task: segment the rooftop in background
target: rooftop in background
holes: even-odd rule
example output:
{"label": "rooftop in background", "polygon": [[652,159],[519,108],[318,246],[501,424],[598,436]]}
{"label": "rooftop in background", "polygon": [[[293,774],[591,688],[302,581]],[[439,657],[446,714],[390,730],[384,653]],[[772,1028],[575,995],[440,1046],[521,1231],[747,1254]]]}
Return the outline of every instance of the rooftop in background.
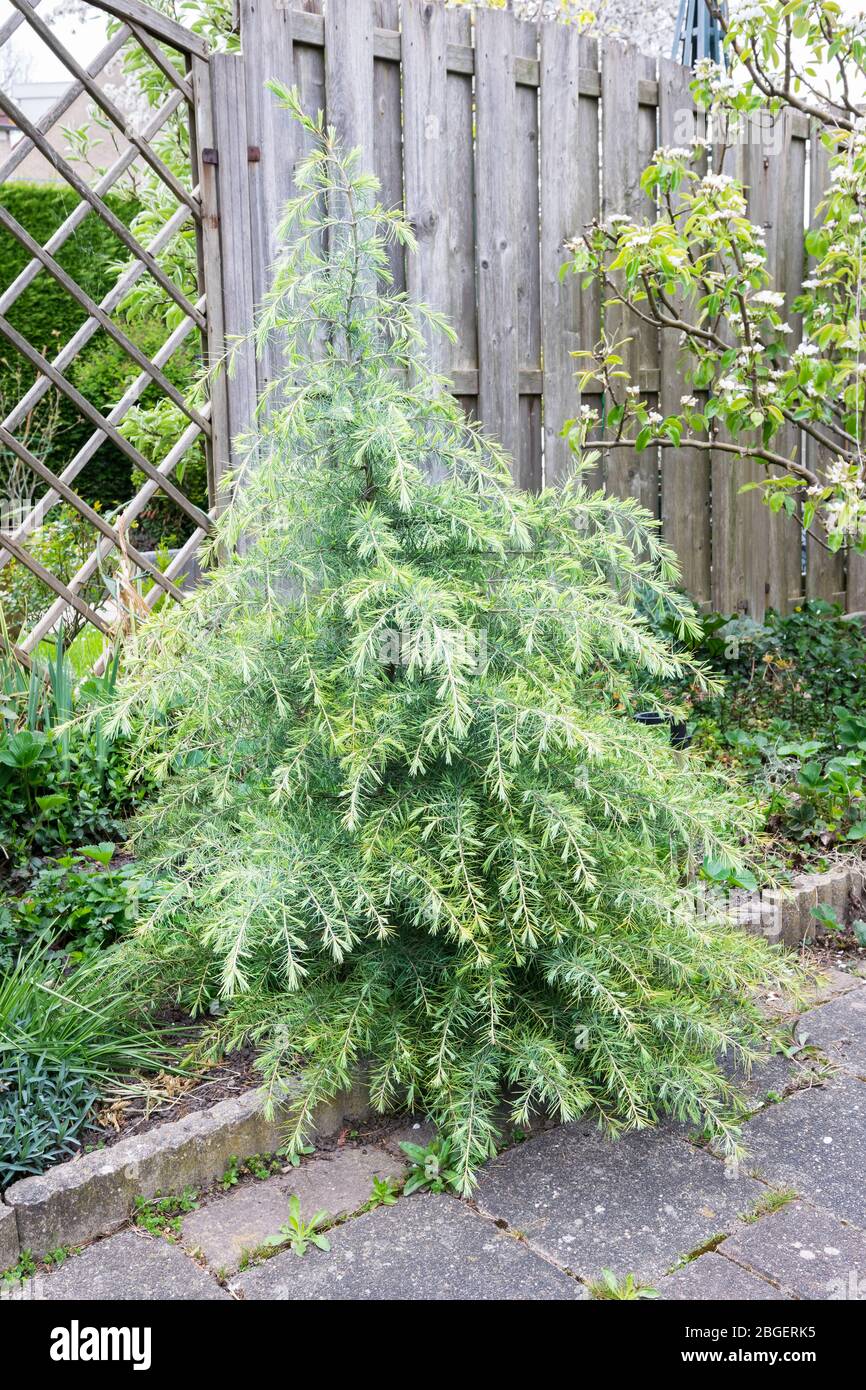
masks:
{"label": "rooftop in background", "polygon": [[[62,38],[69,50],[79,62],[88,63],[104,44],[107,26],[107,16],[90,5],[69,4],[69,0],[40,0],[39,16],[49,23],[53,33]],[[30,28],[28,23],[20,23],[5,46],[7,62],[15,61],[17,78],[51,81],[65,81],[67,74],[63,65]],[[10,0],[0,0],[0,27],[15,16],[15,11]]]}
{"label": "rooftop in background", "polygon": [[[97,169],[113,162],[117,152],[117,141],[125,145],[123,138],[107,131],[93,121],[91,110],[95,103],[87,93],[80,93],[48,133],[48,142],[68,159],[73,151],[63,129],[88,128],[91,140],[90,156],[87,164],[72,160],[79,173],[89,182],[94,182]],[[10,95],[24,117],[35,125],[61,99],[73,80],[70,75],[69,81],[57,80],[12,82]],[[18,164],[12,176],[15,181],[43,183],[64,183],[62,178],[43,155],[32,148]],[[97,79],[100,86],[110,84],[112,96],[130,117],[134,117],[136,96],[129,87],[119,62],[116,58]],[[21,138],[14,120],[4,113],[0,113],[0,165],[14,151]]]}
{"label": "rooftop in background", "polygon": [[46,111],[60,98],[70,85],[72,78],[67,81],[30,81],[13,84],[13,98],[25,116],[36,123]]}

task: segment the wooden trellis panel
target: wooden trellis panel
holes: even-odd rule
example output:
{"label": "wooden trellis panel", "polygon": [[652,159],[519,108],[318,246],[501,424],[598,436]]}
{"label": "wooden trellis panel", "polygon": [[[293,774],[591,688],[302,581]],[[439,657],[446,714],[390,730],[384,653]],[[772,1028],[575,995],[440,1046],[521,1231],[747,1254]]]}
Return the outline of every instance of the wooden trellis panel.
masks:
{"label": "wooden trellis panel", "polygon": [[[39,0],[11,0],[13,12],[0,29],[0,48],[25,24],[69,74],[69,87],[37,122],[29,119],[9,91],[0,91],[0,108],[19,134],[0,172],[0,184],[13,179],[28,155],[38,152],[54,179],[78,196],[75,205],[44,246],[0,204],[0,232],[17,243],[29,259],[12,283],[0,288],[0,349],[26,373],[27,387],[0,423],[0,444],[7,458],[23,466],[33,486],[32,503],[11,532],[0,533],[0,569],[11,563],[27,568],[46,588],[46,603],[26,630],[17,635],[17,650],[25,660],[73,612],[111,639],[120,616],[102,579],[122,551],[126,575],[143,577],[149,607],[164,597],[183,598],[176,580],[186,572],[199,541],[212,529],[213,492],[206,511],[189,499],[177,472],[191,449],[205,447],[212,486],[229,458],[224,388],[218,387],[209,401],[197,404],[167,376],[173,357],[193,333],[201,338],[203,358],[222,350],[223,334],[215,181],[205,187],[202,134],[210,146],[210,72],[204,40],[137,0],[93,1],[117,21],[103,49],[85,68],[37,11]],[[126,264],[98,304],[64,267],[58,255],[88,218],[101,220],[113,234]],[[49,350],[28,338],[25,323],[16,320],[15,306],[39,276],[49,276],[80,309],[81,324],[70,338]],[[32,537],[60,503],[73,509],[93,533],[93,549],[72,579],[62,583],[31,553]],[[117,103],[107,70],[129,46],[137,46],[168,80],[168,95],[139,130]],[[92,431],[57,472],[27,444],[27,423],[39,406],[62,398]],[[82,473],[109,444],[145,477],[142,485],[113,516],[96,511],[81,494]],[[137,372],[108,410],[99,410],[74,382],[74,367],[88,348],[110,339]],[[108,169],[96,175],[68,152],[59,124],[77,99],[87,99],[111,128],[116,153]],[[148,458],[124,434],[124,419],[148,392],[173,403],[186,425],[163,458]],[[156,178],[166,209],[165,220],[150,244],[143,244],[107,200],[135,170]],[[148,277],[172,308],[175,322],[161,346],[150,357],[133,342],[121,312],[126,297]],[[158,493],[170,499],[183,516],[188,536],[165,569],[136,546],[132,525]],[[192,222],[198,248],[198,283],[190,294],[165,267],[164,253]],[[160,152],[159,137],[178,124],[186,128],[193,157],[188,178],[179,177]]]}

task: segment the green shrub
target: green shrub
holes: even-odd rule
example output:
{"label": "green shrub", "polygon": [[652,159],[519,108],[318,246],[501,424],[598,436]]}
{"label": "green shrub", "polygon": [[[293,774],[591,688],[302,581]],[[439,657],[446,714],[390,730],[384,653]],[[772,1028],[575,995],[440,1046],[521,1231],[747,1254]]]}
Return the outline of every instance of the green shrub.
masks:
{"label": "green shrub", "polygon": [[59,957],[44,957],[37,949],[20,958],[11,969],[0,975],[0,1057],[44,1057],[53,1065],[65,1064],[72,1070],[100,1082],[121,1072],[164,1067],[166,1056],[161,1037],[146,1021],[154,1006],[151,977],[122,948],[111,948],[68,971]]}
{"label": "green shrub", "polygon": [[42,853],[122,834],[123,820],[134,799],[127,759],[122,745],[105,745],[101,750],[98,737],[79,733],[71,741],[68,753],[64,753],[61,736],[52,730],[11,734],[0,732],[0,843],[6,856],[11,860],[35,852]]}
{"label": "green shrub", "polygon": [[[139,819],[137,843],[146,871],[172,881],[151,938],[156,952],[206,952],[197,1002],[220,992],[222,1037],[258,1043],[267,1084],[276,1091],[304,1067],[287,1144],[299,1148],[318,1103],[344,1088],[361,1057],[370,1058],[372,1100],[382,1109],[408,1104],[432,1113],[461,1189],[495,1146],[498,1107],[505,1100],[516,1125],[543,1108],[565,1120],[591,1113],[615,1131],[651,1124],[663,1112],[698,1121],[732,1147],[731,1087],[715,1063],[720,1052],[751,1056],[764,1030],[750,991],[791,978],[783,957],[722,919],[697,915],[681,885],[705,854],[738,867],[737,840],[748,824],[717,778],[671,751],[667,737],[628,718],[634,671],[672,680],[682,668],[634,610],[637,598],[692,622],[672,588],[676,563],[638,503],[587,491],[580,469],[558,490],[531,497],[515,488],[504,453],[464,416],[426,366],[415,310],[374,285],[387,281],[386,239],[412,240],[400,216],[372,207],[372,182],[309,120],[314,150],[298,172],[302,194],[282,224],[291,240],[256,332],[260,344],[277,332],[287,343],[286,371],[219,528],[218,544],[229,558],[188,600],[145,628],[115,701],[110,728],[134,741],[163,788]],[[327,258],[320,258],[324,217],[331,216]]]}
{"label": "green shrub", "polygon": [[[46,271],[41,272],[9,311],[9,320],[41,352],[52,358],[87,318],[86,313]],[[96,214],[89,214],[56,255],[59,263],[93,299],[100,301],[116,279],[111,263],[128,255],[111,229]],[[66,186],[11,182],[0,187],[0,203],[43,246],[80,202],[78,195]],[[111,443],[104,443],[79,478],[77,486],[88,501],[99,500],[107,507],[129,500],[131,464]],[[91,435],[92,427],[72,404],[59,402],[60,424],[44,461],[58,472]],[[29,253],[7,232],[0,228],[0,292],[9,286],[31,259]],[[8,344],[0,348],[0,398],[17,391],[22,359]],[[130,196],[108,194],[105,200],[117,216],[128,225],[138,212],[138,202]],[[103,412],[115,403],[119,394],[116,381],[105,381],[105,389],[89,398]],[[91,354],[100,352],[98,334],[71,373],[74,383]],[[35,413],[49,409],[47,401]]]}
{"label": "green shrub", "polygon": [[[71,506],[59,505],[47,516],[43,525],[29,535],[26,542],[28,551],[35,559],[64,583],[68,583],[94,550],[97,537],[93,527]],[[0,570],[0,607],[6,627],[13,639],[36,624],[56,600],[56,595],[26,567],[13,559]],[[98,571],[81,593],[85,601],[98,605],[104,598],[105,589]]]}
{"label": "green shrub", "polygon": [[115,846],[104,844],[59,857],[37,869],[21,896],[0,898],[0,970],[9,969],[20,951],[30,951],[37,942],[44,949],[62,950],[74,962],[105,947],[132,930],[140,916],[146,916],[156,902],[156,886],[143,879],[132,864],[110,869]]}
{"label": "green shrub", "polygon": [[[160,401],[146,408],[131,410],[124,423],[124,434],[156,467],[182,436],[189,424],[187,415],[170,399],[163,397]],[[159,492],[154,496],[142,518],[143,525],[166,544],[178,544],[190,534],[194,525],[186,513],[171,499]],[[174,480],[188,499],[205,511],[209,509],[208,492],[207,460],[203,444],[200,440],[188,450],[173,474]],[[137,488],[145,481],[144,474],[135,469],[132,481]]]}
{"label": "green shrub", "polygon": [[58,957],[47,957],[36,947],[0,973],[0,1187],[26,1173],[36,1173],[73,1152],[81,1127],[102,1086],[132,1072],[163,1070],[169,1061],[163,1036],[148,1021],[152,1003],[146,976],[119,951],[106,950],[66,973]]}
{"label": "green shrub", "polygon": [[71,974],[63,970],[59,957],[46,957],[36,948],[0,973],[0,1186],[25,1172],[35,1172],[69,1154],[94,1099],[105,1083],[133,1072],[163,1070],[169,1056],[162,1035],[147,1020],[151,1008],[146,977],[118,951],[107,950],[77,966]]}
{"label": "green shrub", "polygon": [[[189,418],[155,384],[143,392],[138,404],[128,411],[120,427],[121,431],[155,467],[160,463],[189,425]],[[140,369],[115,342],[105,339],[80,361],[75,370],[75,384],[90,400],[115,399],[139,374]],[[190,534],[191,523],[181,509],[159,490],[137,521],[147,536],[167,543]],[[203,445],[200,441],[189,449],[172,476],[192,502],[206,510],[208,506],[207,464]],[[199,358],[192,338],[178,350],[164,369],[166,376],[183,394],[189,394],[199,371]],[[151,358],[166,337],[167,329],[161,317],[129,319],[124,325],[126,333]],[[145,483],[145,474],[132,467],[127,496]]]}
{"label": "green shrub", "polygon": [[696,712],[723,727],[747,723],[759,728],[777,724],[805,735],[826,733],[829,713],[835,705],[854,710],[866,708],[866,684],[862,678],[866,663],[866,631],[860,622],[845,619],[839,607],[813,599],[784,616],[771,611],[762,623],[743,617],[726,618],[718,613],[702,618],[700,636],[692,652],[708,662],[725,681],[723,693],[711,698],[701,697]]}
{"label": "green shrub", "polygon": [[[832,849],[856,850],[866,839],[866,709],[866,632],[860,622],[846,619],[839,608],[821,601],[809,601],[785,616],[770,612],[762,624],[745,617],[704,616],[690,649],[719,679],[719,690],[709,694],[680,683],[679,696],[692,699],[692,726],[696,748],[705,758],[739,773],[760,809],[769,847],[763,857],[765,865],[780,871],[819,862]],[[729,874],[709,876],[729,883]]]}
{"label": "green shrub", "polygon": [[124,819],[140,789],[131,767],[124,742],[108,739],[98,718],[88,725],[76,718],[113,687],[117,666],[110,665],[104,677],[75,682],[61,645],[53,659],[39,664],[30,676],[13,662],[0,658],[0,869],[35,854],[121,837]]}
{"label": "green shrub", "polygon": [[[52,358],[87,316],[48,273],[42,272],[13,307],[8,317],[38,349]],[[58,260],[93,298],[99,301],[114,282],[128,254],[108,227],[96,216],[90,214],[58,253]],[[69,381],[97,408],[106,414],[141,371],[116,342],[99,332],[68,368]],[[26,442],[44,462],[59,472],[91,435],[93,429],[69,401],[50,391],[28,419]],[[152,462],[158,464],[189,422],[155,385],[147,388],[124,420],[122,430]],[[0,203],[43,244],[78,204],[77,194],[61,187],[12,183],[0,189]],[[115,446],[105,441],[77,478],[75,486],[84,498],[108,511],[127,502],[144,478]],[[151,359],[167,337],[165,306],[159,298],[152,303],[140,280],[123,309],[123,331]],[[191,523],[170,500],[158,492],[138,522],[148,538],[167,541],[188,535]],[[31,383],[33,372],[12,347],[0,348],[0,401],[6,414]],[[193,502],[207,506],[207,470],[203,445],[195,444],[175,475]],[[181,346],[162,370],[183,393],[189,393],[201,366],[194,337]],[[30,614],[53,599],[38,582],[22,571],[15,580],[16,603],[6,615],[10,628],[16,627],[22,597]],[[15,239],[0,228],[0,292],[13,281],[30,258]],[[46,544],[61,553],[65,569],[74,572],[77,539],[69,522],[57,526],[57,545],[50,536],[59,507],[50,514]],[[133,195],[109,195],[106,202],[126,224],[135,223],[142,209]],[[93,547],[93,528],[79,522],[82,537]],[[15,461],[0,448],[0,474]],[[140,230],[146,243],[155,233],[149,223]],[[0,587],[0,599],[7,605],[11,596]],[[21,567],[9,566],[0,574],[0,586],[7,571]]]}
{"label": "green shrub", "polygon": [[5,1062],[0,1054],[0,1190],[21,1177],[42,1173],[50,1165],[70,1156],[77,1150],[77,1138],[97,1098],[97,1092],[85,1078],[71,1071],[65,1064],[50,1065],[42,1059],[32,1060],[28,1057]]}

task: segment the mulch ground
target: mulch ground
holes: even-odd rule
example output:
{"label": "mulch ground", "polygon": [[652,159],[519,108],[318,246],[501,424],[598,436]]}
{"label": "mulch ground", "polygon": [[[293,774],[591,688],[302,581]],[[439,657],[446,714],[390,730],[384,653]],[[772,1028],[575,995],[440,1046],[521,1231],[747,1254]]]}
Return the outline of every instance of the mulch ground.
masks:
{"label": "mulch ground", "polygon": [[866,948],[859,944],[850,926],[836,932],[817,932],[816,940],[810,949],[810,954],[820,970],[837,969],[855,975],[866,975]]}

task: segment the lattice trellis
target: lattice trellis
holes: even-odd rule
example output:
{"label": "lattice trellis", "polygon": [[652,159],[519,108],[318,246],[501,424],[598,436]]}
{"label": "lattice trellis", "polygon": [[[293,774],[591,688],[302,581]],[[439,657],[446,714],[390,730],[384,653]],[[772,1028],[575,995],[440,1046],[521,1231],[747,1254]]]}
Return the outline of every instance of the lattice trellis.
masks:
{"label": "lattice trellis", "polygon": [[[105,46],[85,69],[37,11],[41,0],[8,0],[14,10],[0,29],[0,50],[25,23],[69,74],[69,86],[39,120],[30,120],[8,91],[0,90],[0,109],[18,136],[0,170],[0,184],[12,179],[35,150],[79,200],[44,246],[0,203],[0,230],[16,241],[30,259],[11,284],[0,290],[0,353],[14,354],[28,380],[0,425],[0,445],[7,462],[29,471],[36,493],[26,513],[0,535],[0,567],[22,565],[46,590],[46,603],[12,638],[18,655],[26,661],[60,624],[85,621],[110,638],[121,619],[118,586],[137,589],[136,603],[150,608],[165,596],[183,597],[176,581],[187,572],[199,543],[212,528],[216,484],[226,449],[225,391],[217,383],[205,400],[174,384],[166,370],[192,333],[200,336],[203,361],[222,348],[216,173],[206,153],[213,144],[207,48],[202,39],[138,0],[93,0],[93,7],[113,17],[115,25]],[[40,275],[51,277],[77,305],[82,317],[76,332],[51,355],[27,337],[26,324],[10,322],[10,311]],[[118,243],[120,269],[114,283],[98,304],[58,260],[58,253],[89,217],[102,220]],[[28,543],[58,504],[68,505],[93,532],[93,547],[75,574],[63,581],[31,553]],[[131,48],[162,74],[168,95],[137,129],[112,94],[108,69]],[[64,400],[92,431],[71,457],[51,466],[27,441],[32,412],[48,397]],[[121,508],[106,517],[82,496],[82,474],[102,450],[113,446],[145,480]],[[109,339],[138,373],[118,386],[118,397],[108,410],[99,409],[69,375],[85,350]],[[60,123],[78,99],[89,100],[110,132],[113,160],[95,174],[65,149]],[[164,217],[147,245],[138,238],[106,198],[138,169],[157,181]],[[124,434],[124,421],[145,396],[170,402],[182,419],[182,428],[162,458],[150,458]],[[135,524],[159,493],[176,505],[187,533],[166,567],[137,545]],[[134,287],[153,289],[171,304],[171,328],[158,350],[148,355],[134,342],[122,308]],[[164,254],[191,222],[195,231],[197,283],[191,294],[165,266]],[[177,473],[191,449],[206,452],[209,494],[208,511],[191,501]],[[180,177],[159,154],[157,136],[182,122],[190,153],[188,178]],[[215,288],[208,294],[208,269]]]}

